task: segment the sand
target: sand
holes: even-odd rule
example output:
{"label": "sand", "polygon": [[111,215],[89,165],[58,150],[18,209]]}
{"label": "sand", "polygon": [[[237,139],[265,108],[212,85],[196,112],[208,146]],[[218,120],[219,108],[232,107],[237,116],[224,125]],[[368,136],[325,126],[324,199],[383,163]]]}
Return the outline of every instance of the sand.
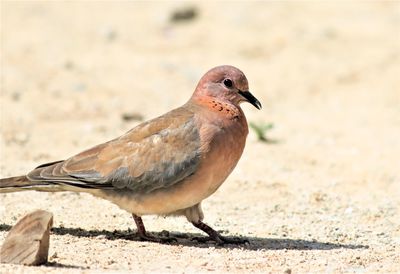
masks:
{"label": "sand", "polygon": [[[232,64],[242,69],[249,79],[251,92],[264,104],[261,112],[248,104],[242,106],[249,121],[256,123],[273,123],[274,128],[266,133],[271,142],[260,142],[253,130],[249,135],[245,151],[236,169],[216,193],[202,203],[206,222],[225,235],[247,237],[248,245],[217,247],[211,243],[198,243],[190,239],[202,233],[182,218],[143,217],[147,230],[156,234],[165,230],[178,237],[178,243],[162,244],[134,241],[130,237],[135,227],[129,213],[108,202],[86,194],[22,192],[0,195],[0,243],[19,218],[35,209],[49,210],[54,214],[54,226],[50,239],[49,263],[41,267],[0,265],[0,273],[90,273],[94,272],[185,273],[199,272],[232,273],[258,272],[267,273],[335,273],[400,272],[400,3],[395,1],[322,3],[314,2],[223,2],[219,3],[147,2],[9,2],[1,1],[0,177],[24,174],[42,163],[63,159],[92,146],[119,136],[140,122],[160,115],[186,101],[203,73],[211,67],[222,64]],[[186,8],[188,19],[172,20],[173,13]]]}

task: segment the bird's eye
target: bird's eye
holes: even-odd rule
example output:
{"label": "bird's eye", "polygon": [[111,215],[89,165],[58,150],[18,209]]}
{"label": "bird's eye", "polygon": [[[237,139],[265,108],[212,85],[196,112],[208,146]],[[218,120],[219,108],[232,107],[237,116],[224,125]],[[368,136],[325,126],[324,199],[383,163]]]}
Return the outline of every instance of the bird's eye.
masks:
{"label": "bird's eye", "polygon": [[233,83],[231,79],[225,79],[223,82],[226,87],[231,88],[233,85]]}

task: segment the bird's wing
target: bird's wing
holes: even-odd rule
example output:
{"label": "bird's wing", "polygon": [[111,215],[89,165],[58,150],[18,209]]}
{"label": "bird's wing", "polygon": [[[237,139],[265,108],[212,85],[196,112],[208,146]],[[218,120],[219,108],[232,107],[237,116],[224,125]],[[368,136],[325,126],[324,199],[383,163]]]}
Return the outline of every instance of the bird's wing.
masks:
{"label": "bird's wing", "polygon": [[39,166],[27,175],[29,180],[70,185],[85,188],[110,189],[128,189],[140,193],[147,193],[156,189],[165,188],[181,181],[195,172],[200,160],[200,140],[199,133],[194,121],[194,113],[183,108],[179,108],[164,115],[139,125],[119,138],[97,146],[83,152],[64,161],[50,163]]}

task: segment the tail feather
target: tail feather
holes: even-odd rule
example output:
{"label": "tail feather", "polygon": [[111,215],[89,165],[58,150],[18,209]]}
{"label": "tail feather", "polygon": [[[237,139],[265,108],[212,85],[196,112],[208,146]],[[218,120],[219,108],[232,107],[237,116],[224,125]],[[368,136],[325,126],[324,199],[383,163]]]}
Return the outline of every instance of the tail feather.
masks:
{"label": "tail feather", "polygon": [[0,188],[11,187],[20,187],[27,186],[32,184],[27,178],[26,176],[18,176],[14,177],[4,178],[0,179]]}
{"label": "tail feather", "polygon": [[20,176],[5,178],[0,179],[0,193],[16,192],[21,191],[27,190],[46,191],[60,191],[59,187],[57,185],[45,183],[46,182],[34,182],[30,181],[24,174],[24,176]]}

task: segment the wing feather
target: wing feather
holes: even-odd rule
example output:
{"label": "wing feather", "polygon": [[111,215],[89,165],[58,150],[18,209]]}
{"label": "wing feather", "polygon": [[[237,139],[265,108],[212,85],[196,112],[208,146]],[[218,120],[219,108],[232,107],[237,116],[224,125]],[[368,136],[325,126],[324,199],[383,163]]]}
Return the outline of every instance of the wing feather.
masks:
{"label": "wing feather", "polygon": [[43,165],[30,172],[27,177],[33,181],[42,181],[88,188],[109,189],[129,189],[138,193],[147,193],[162,188],[166,188],[181,181],[195,172],[200,160],[200,141],[199,132],[195,124],[193,112],[180,108],[170,112],[165,115],[139,125],[121,137],[89,149],[66,160]]}

